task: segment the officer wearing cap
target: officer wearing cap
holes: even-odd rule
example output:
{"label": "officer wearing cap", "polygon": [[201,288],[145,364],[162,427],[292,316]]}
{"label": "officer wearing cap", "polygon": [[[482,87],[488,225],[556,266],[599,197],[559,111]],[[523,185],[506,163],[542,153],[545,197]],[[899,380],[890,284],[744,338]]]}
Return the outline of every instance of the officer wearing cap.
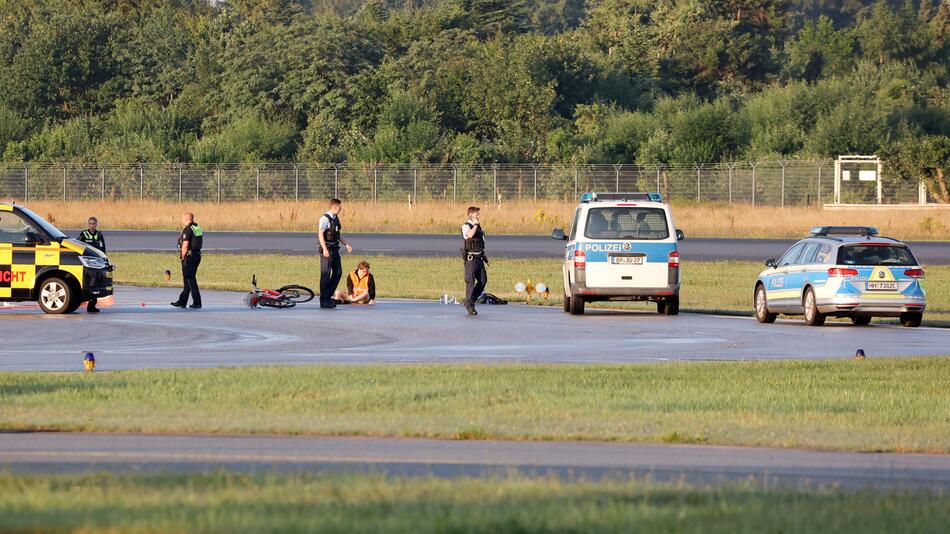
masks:
{"label": "officer wearing cap", "polygon": [[[79,241],[96,248],[104,253],[106,252],[106,247],[104,237],[101,231],[98,230],[98,221],[96,217],[89,217],[87,224],[87,229],[81,232],[77,239]],[[88,313],[99,313],[100,310],[96,307],[97,302],[97,298],[93,297],[88,302],[86,309]]]}
{"label": "officer wearing cap", "polygon": [[320,218],[318,235],[321,255],[320,307],[327,309],[336,307],[334,296],[337,287],[342,277],[342,268],[339,250],[341,244],[345,246],[348,252],[352,252],[352,247],[341,237],[341,224],[338,216],[342,208],[342,201],[333,197],[329,204],[329,210]]}
{"label": "officer wearing cap", "polygon": [[182,308],[186,307],[190,295],[192,299],[191,309],[198,309],[202,307],[201,298],[196,277],[197,270],[201,260],[201,251],[203,244],[203,230],[194,220],[194,213],[184,213],[181,220],[185,226],[180,234],[178,241],[179,253],[181,262],[184,288],[177,301],[170,303],[175,307]]}
{"label": "officer wearing cap", "polygon": [[461,252],[463,256],[466,287],[466,297],[463,304],[469,315],[477,315],[475,308],[475,302],[482,293],[487,283],[487,276],[486,267],[489,263],[485,251],[485,235],[480,222],[480,208],[472,206],[467,209],[468,219],[462,226],[461,231],[464,242]]}

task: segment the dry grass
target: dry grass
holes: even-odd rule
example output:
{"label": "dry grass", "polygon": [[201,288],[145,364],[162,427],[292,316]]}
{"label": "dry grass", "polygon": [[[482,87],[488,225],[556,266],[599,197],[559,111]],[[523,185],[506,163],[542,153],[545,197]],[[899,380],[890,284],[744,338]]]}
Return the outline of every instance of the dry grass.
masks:
{"label": "dry grass", "polygon": [[[68,202],[44,201],[31,202],[29,207],[61,228],[82,228],[88,215],[97,215],[105,229],[178,229],[181,211],[193,211],[206,230],[231,231],[313,231],[317,220],[327,207],[323,200],[298,202],[264,202],[183,204],[154,201],[102,201]],[[740,205],[673,206],[677,225],[691,237],[800,237],[809,227],[821,224],[869,225],[878,227],[884,234],[910,240],[950,240],[950,209],[916,210],[826,210],[816,207],[793,207],[783,208]],[[347,232],[394,233],[454,233],[464,216],[466,205],[436,202],[419,202],[410,210],[405,203],[386,202],[344,201],[343,221]],[[553,227],[569,226],[576,204],[562,201],[539,201],[483,206],[483,219],[493,234],[548,234]]]}

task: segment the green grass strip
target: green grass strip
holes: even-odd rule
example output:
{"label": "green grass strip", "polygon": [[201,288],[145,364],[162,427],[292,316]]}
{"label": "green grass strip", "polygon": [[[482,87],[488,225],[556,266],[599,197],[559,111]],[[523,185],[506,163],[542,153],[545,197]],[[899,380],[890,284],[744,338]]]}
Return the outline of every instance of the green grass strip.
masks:
{"label": "green grass strip", "polygon": [[745,484],[703,489],[641,481],[562,482],[557,480],[516,477],[481,479],[388,478],[383,476],[243,475],[217,473],[202,475],[120,475],[16,476],[0,474],[0,531],[9,532],[407,532],[418,533],[441,532],[810,532],[943,532],[950,519],[950,506],[946,497],[932,494],[819,491],[782,491]]}
{"label": "green grass strip", "polygon": [[702,362],[643,365],[542,366],[538,365],[499,365],[315,366],[122,371],[106,373],[0,373],[0,429],[31,429],[85,431],[395,436],[452,439],[579,440],[793,447],[859,451],[950,452],[950,358],[935,358],[757,362]]}

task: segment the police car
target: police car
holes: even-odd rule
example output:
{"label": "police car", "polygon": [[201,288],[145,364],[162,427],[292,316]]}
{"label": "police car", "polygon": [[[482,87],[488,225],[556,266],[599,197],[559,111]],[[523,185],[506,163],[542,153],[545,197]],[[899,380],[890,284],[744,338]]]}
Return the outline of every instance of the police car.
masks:
{"label": "police car", "polygon": [[564,292],[564,310],[576,315],[584,313],[585,303],[599,301],[656,301],[659,314],[678,315],[680,283],[677,241],[684,238],[683,232],[675,228],[673,218],[668,205],[663,203],[660,193],[638,193],[584,193],[575,212],[570,234],[566,235],[563,229],[556,229],[551,233],[553,238],[567,241],[563,268]]}
{"label": "police car", "polygon": [[811,236],[796,243],[779,259],[769,259],[765,263],[768,268],[760,273],[755,283],[753,296],[756,319],[761,323],[773,323],[778,314],[803,315],[806,325],[821,326],[828,316],[850,318],[855,325],[868,325],[873,317],[899,317],[902,324],[908,327],[919,327],[926,304],[926,297],[921,283],[925,273],[907,245],[896,239],[878,236],[876,228],[822,226],[811,229]]}
{"label": "police car", "polygon": [[101,298],[113,294],[112,267],[106,255],[97,249],[70,238],[39,216],[22,206],[14,204],[0,203],[0,302],[23,301],[37,301],[44,312],[53,314],[72,313],[83,303],[93,297]]}

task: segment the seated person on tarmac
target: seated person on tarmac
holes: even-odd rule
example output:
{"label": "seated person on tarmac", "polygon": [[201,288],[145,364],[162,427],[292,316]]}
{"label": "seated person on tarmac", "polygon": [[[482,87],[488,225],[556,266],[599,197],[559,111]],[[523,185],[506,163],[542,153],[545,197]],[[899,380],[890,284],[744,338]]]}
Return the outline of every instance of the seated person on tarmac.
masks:
{"label": "seated person on tarmac", "polygon": [[373,304],[375,301],[376,293],[375,280],[373,276],[370,272],[370,266],[368,262],[364,261],[360,261],[356,270],[348,275],[346,280],[347,286],[347,291],[337,291],[334,297],[337,304],[348,304],[352,303],[365,304]]}

